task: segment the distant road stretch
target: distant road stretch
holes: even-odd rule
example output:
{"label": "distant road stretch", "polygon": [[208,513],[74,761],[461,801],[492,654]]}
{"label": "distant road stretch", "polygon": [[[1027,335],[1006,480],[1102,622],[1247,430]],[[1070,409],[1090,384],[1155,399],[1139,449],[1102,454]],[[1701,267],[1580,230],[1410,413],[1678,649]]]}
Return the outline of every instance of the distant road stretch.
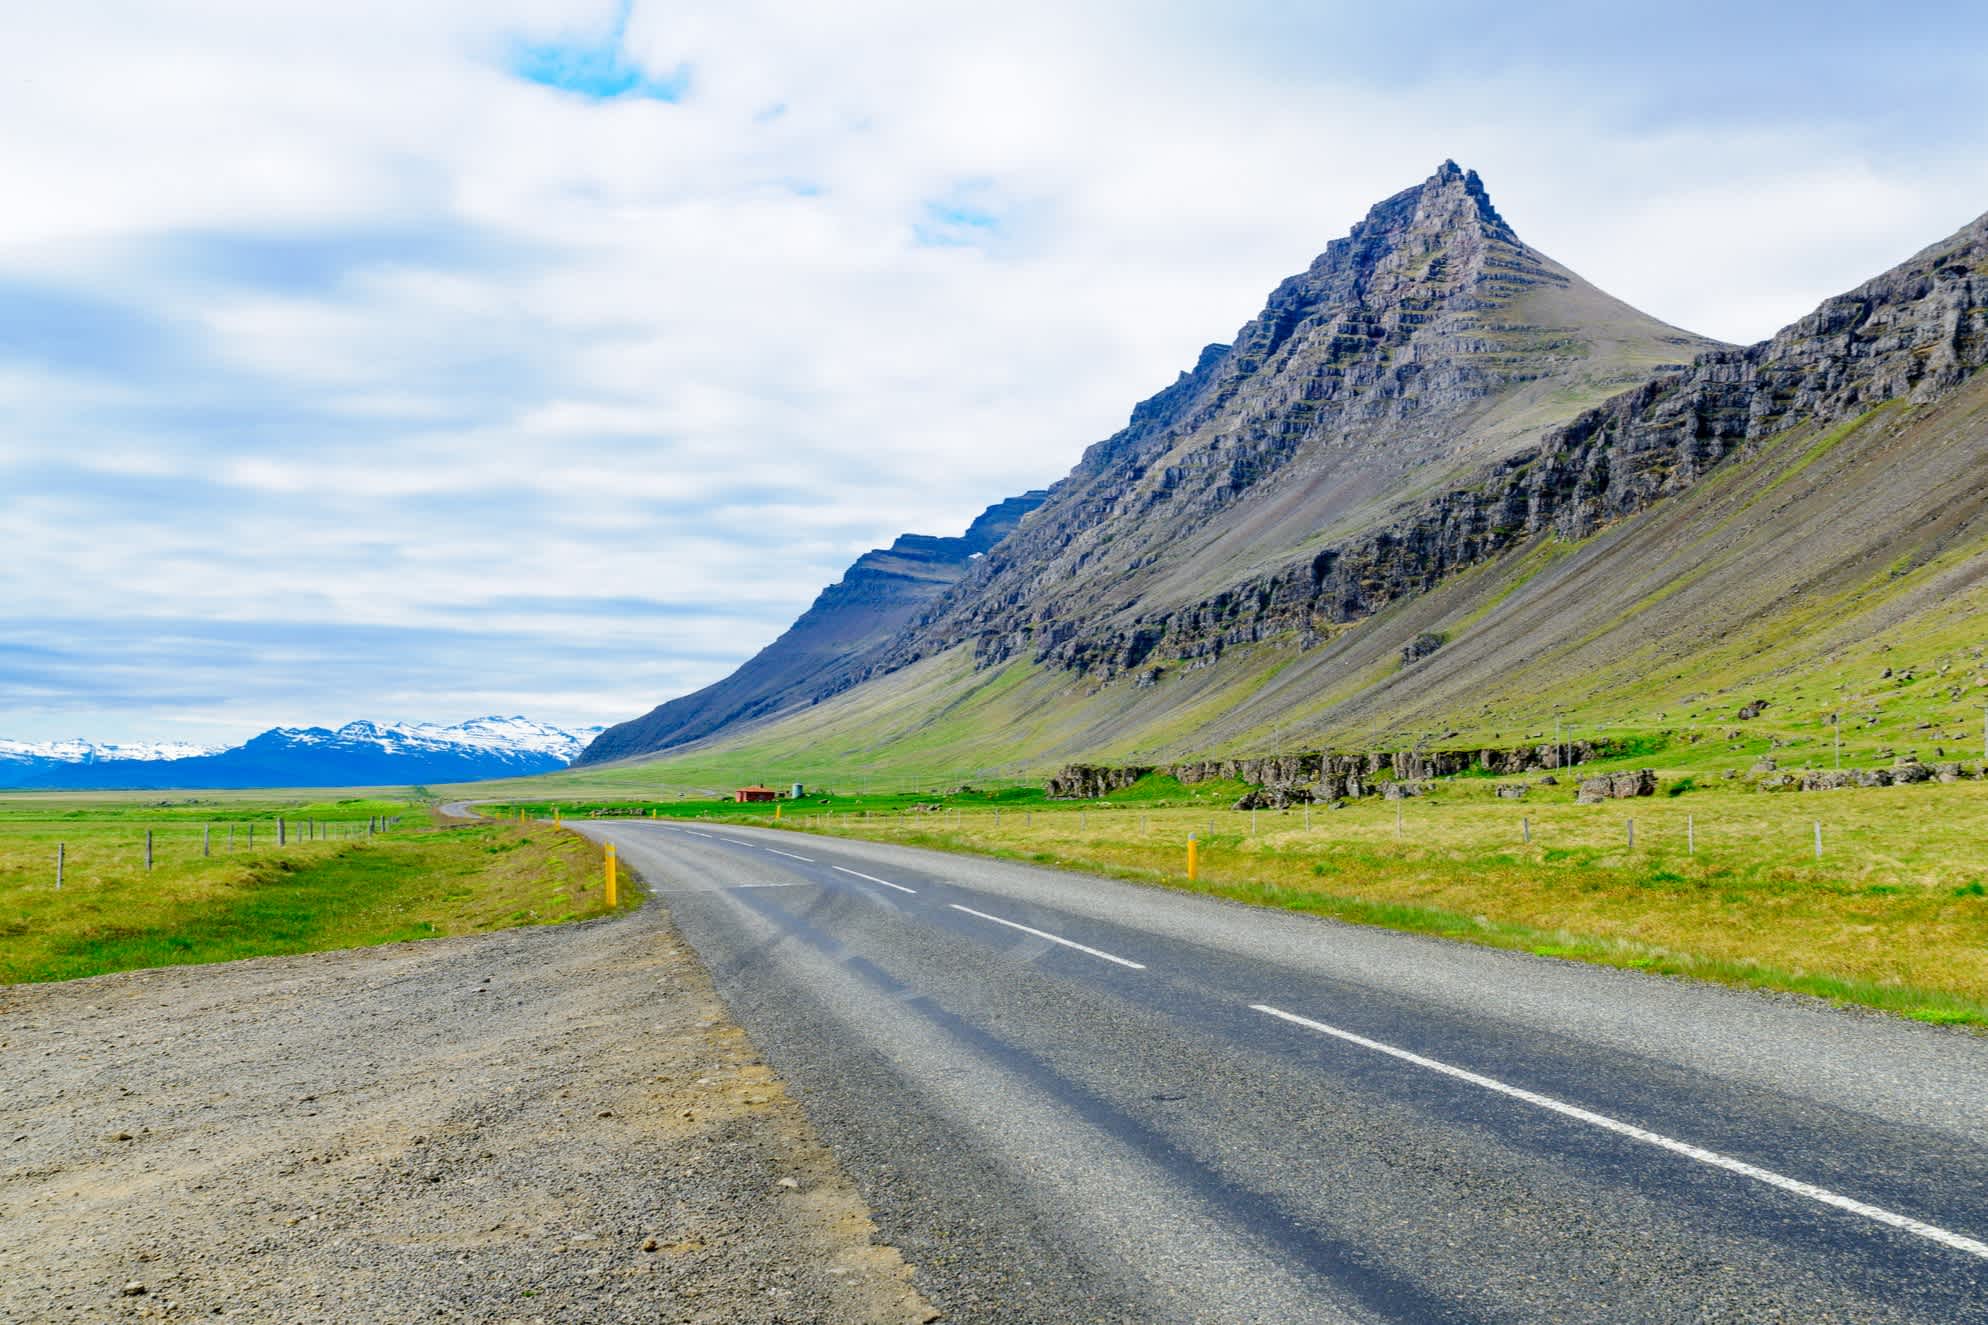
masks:
{"label": "distant road stretch", "polygon": [[1354,927],[1053,871],[876,844],[694,822],[575,823],[645,877],[711,969],[721,992],[868,1196],[885,1240],[903,1250],[951,1322],[1988,1321],[1988,1042],[1968,1035],[1778,999]]}

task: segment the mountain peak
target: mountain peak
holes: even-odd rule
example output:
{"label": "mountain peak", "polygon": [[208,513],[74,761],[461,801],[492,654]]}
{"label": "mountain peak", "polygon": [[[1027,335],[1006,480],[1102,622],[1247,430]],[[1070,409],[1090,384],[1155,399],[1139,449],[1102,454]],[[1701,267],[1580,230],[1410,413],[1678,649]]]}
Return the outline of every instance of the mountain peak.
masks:
{"label": "mountain peak", "polygon": [[1482,236],[1515,245],[1520,241],[1495,208],[1479,175],[1473,170],[1467,170],[1446,159],[1429,178],[1374,205],[1345,241],[1355,247],[1398,247],[1412,236],[1421,242],[1410,247],[1442,246],[1457,235]]}

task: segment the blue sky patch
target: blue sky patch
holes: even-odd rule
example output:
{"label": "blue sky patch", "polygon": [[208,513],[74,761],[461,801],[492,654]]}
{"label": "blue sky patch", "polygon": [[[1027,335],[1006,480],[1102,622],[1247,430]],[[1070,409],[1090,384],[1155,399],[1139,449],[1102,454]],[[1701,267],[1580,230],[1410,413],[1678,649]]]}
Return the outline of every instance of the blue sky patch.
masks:
{"label": "blue sky patch", "polygon": [[991,188],[984,180],[961,183],[946,197],[923,202],[921,219],[914,223],[914,237],[922,247],[955,247],[985,244],[1001,231],[1004,219],[991,200]]}
{"label": "blue sky patch", "polygon": [[646,71],[628,57],[624,43],[634,0],[622,0],[607,32],[592,40],[573,37],[551,42],[517,42],[511,49],[509,71],[523,80],[597,102],[629,98],[678,103],[689,90],[690,67],[684,64],[661,76]]}

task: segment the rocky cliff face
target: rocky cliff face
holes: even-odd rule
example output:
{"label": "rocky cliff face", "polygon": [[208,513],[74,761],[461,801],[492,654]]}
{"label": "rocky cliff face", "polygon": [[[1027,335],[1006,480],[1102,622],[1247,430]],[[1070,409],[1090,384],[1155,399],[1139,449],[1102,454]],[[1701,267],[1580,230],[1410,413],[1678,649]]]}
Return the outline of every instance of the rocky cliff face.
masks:
{"label": "rocky cliff face", "polygon": [[[1196,659],[1285,631],[1304,641],[1434,585],[1446,575],[1548,532],[1574,539],[1692,485],[1728,457],[1795,425],[1848,420],[1890,400],[1933,400],[1988,361],[1988,216],[1750,349],[1713,348],[1515,446],[1494,445],[1494,428],[1470,402],[1496,398],[1546,361],[1481,352],[1487,325],[1508,326],[1513,291],[1566,279],[1510,236],[1474,180],[1446,168],[1421,189],[1389,201],[1302,277],[1286,283],[1226,355],[1209,357],[1174,389],[1194,396],[1160,406],[1169,426],[1128,429],[1057,488],[1029,531],[1008,543],[885,654],[892,664],[969,641],[986,664],[1021,653],[1060,667],[1110,676],[1157,659]],[[1198,593],[1167,593],[1187,581],[1177,568],[1218,539],[1253,481],[1321,489],[1308,509],[1313,548],[1209,585]],[[1373,484],[1405,452],[1422,456],[1417,473],[1448,478],[1432,494],[1349,515],[1343,491]],[[1333,466],[1314,452],[1357,444],[1371,458],[1367,467]],[[1440,292],[1409,297],[1408,272],[1440,270]],[[1171,555],[1141,529],[1167,529]],[[1411,422],[1427,434],[1411,442],[1394,425]],[[1285,445],[1294,433],[1319,438],[1323,446]]]}
{"label": "rocky cliff face", "polygon": [[678,746],[741,722],[819,701],[856,683],[870,670],[874,654],[1032,512],[1046,495],[1038,490],[989,506],[959,538],[905,534],[888,547],[863,554],[785,633],[723,681],[661,705],[642,717],[607,729],[587,747],[575,764],[597,763]]}
{"label": "rocky cliff face", "polygon": [[1429,180],[1382,203],[1302,274],[1285,281],[1229,347],[1211,346],[1173,386],[1136,408],[1126,430],[1092,448],[1023,532],[1000,548],[909,630],[878,663],[887,669],[969,640],[984,663],[1024,654],[1076,669],[1136,667],[1155,649],[1189,657],[1236,629],[1259,582],[1309,561],[1307,546],[1396,524],[1412,494],[1533,453],[1545,433],[1580,410],[1716,345],[1657,322],[1614,300],[1519,240],[1492,205],[1478,176],[1447,163]]}

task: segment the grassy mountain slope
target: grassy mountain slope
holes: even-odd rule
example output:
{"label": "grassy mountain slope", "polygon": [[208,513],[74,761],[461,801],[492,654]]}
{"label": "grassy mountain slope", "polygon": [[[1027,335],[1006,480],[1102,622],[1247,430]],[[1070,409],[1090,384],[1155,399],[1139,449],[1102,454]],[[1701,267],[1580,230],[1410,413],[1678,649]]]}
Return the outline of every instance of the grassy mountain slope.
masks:
{"label": "grassy mountain slope", "polygon": [[[633,782],[763,776],[1030,774],[1072,757],[1130,761],[1311,746],[1511,743],[1552,730],[1553,721],[1668,735],[1677,767],[1738,767],[1769,749],[1816,764],[1835,760],[1830,715],[1838,715],[1847,765],[1978,753],[1988,663],[1988,376],[1988,216],[1749,351],[1718,351],[1580,417],[1473,489],[1443,494],[1427,519],[1384,534],[1386,550],[1372,611],[1345,619],[1274,615],[1275,584],[1256,599],[1257,622],[1224,649],[1176,653],[1151,668],[1073,670],[1049,653],[977,669],[966,641],[797,716],[690,747],[665,764],[601,771]],[[1312,576],[1313,601],[1350,562]],[[1740,721],[1739,706],[1763,698],[1764,716]],[[1440,641],[1432,653],[1405,662],[1408,645]],[[1445,555],[1452,529],[1476,532]]]}
{"label": "grassy mountain slope", "polygon": [[[1845,766],[1884,764],[1911,750],[1928,759],[1979,754],[1988,680],[1988,509],[1988,376],[1932,406],[1890,405],[1835,429],[1795,430],[1746,464],[1579,544],[1542,539],[1356,624],[1310,651],[1284,637],[1229,651],[1219,662],[1142,685],[1128,676],[1100,682],[1025,661],[976,670],[965,647],[863,685],[809,711],[656,760],[603,767],[591,785],[724,785],[743,778],[905,781],[1032,776],[1073,758],[1136,763],[1211,753],[1265,753],[1275,748],[1501,744],[1552,730],[1557,713],[1570,731],[1671,733],[1666,765],[1682,769],[1744,768],[1779,742],[1782,759],[1826,765],[1835,758],[1828,715],[1840,714]],[[1435,654],[1404,665],[1402,648],[1427,631],[1450,636]],[[1770,701],[1761,717],[1741,723],[1735,711],[1757,698]],[[1841,491],[1864,493],[1860,516],[1842,508]]]}

